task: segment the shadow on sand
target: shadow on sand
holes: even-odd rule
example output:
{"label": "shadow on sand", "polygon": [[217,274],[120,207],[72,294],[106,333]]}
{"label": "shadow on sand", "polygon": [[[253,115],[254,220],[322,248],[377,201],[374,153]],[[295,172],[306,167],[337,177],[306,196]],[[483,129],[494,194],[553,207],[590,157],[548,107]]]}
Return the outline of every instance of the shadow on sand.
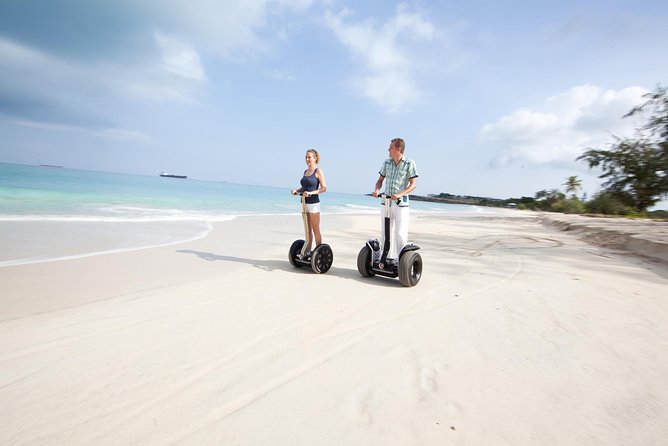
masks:
{"label": "shadow on sand", "polygon": [[[288,261],[270,260],[251,259],[233,256],[218,255],[213,253],[193,250],[177,250],[178,253],[195,255],[201,259],[207,261],[224,261],[249,264],[256,268],[269,272],[276,270],[299,273],[307,273],[312,274],[311,270],[307,267],[301,268],[295,268],[290,265]],[[383,278],[364,278],[360,276],[356,269],[355,270],[332,266],[332,268],[326,274],[367,284],[371,284],[379,286],[392,287],[401,286],[398,280],[387,279]]]}
{"label": "shadow on sand", "polygon": [[287,261],[250,259],[232,256],[219,255],[208,252],[189,250],[178,250],[175,252],[186,254],[193,254],[206,261],[223,261],[240,263],[244,263],[265,271],[272,271],[276,270],[289,271],[293,269]]}

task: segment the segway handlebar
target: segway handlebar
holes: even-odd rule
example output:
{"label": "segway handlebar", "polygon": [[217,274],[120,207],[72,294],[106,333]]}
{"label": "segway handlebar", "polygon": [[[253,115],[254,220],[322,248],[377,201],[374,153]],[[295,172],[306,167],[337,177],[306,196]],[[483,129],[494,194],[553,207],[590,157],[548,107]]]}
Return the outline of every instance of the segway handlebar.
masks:
{"label": "segway handlebar", "polygon": [[[391,195],[384,193],[380,194],[379,193],[379,198],[384,199],[390,200],[391,199]],[[401,202],[401,199],[399,198],[397,198],[396,202],[398,206]]]}

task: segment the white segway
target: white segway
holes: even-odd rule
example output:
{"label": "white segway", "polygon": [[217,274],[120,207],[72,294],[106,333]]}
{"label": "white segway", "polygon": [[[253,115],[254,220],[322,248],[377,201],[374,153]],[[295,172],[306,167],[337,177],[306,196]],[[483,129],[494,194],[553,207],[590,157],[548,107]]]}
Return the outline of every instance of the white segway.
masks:
{"label": "white segway", "polygon": [[417,251],[421,248],[413,243],[409,243],[403,247],[399,255],[398,263],[388,263],[387,255],[389,253],[390,241],[391,214],[390,209],[391,199],[390,195],[382,194],[383,204],[384,226],[384,245],[381,249],[378,239],[372,239],[367,241],[358,254],[357,263],[357,267],[360,274],[364,277],[372,277],[376,275],[392,278],[398,277],[401,284],[406,287],[411,287],[417,285],[421,278],[423,265],[421,257]]}
{"label": "white segway", "polygon": [[301,194],[302,215],[304,227],[305,241],[300,239],[294,241],[289,250],[288,256],[290,264],[297,269],[303,266],[310,267],[315,273],[320,274],[325,273],[331,268],[333,261],[333,253],[329,245],[324,243],[316,246],[312,253],[307,253],[306,249],[308,245],[305,240],[310,241],[311,235],[308,226],[308,220],[304,193]]}

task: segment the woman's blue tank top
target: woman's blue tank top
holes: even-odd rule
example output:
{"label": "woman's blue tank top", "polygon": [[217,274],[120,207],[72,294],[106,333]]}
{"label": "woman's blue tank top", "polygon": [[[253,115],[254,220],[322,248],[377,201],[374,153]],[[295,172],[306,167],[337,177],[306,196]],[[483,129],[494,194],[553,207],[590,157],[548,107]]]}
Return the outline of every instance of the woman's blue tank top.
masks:
{"label": "woman's blue tank top", "polygon": [[[300,183],[304,191],[310,192],[315,191],[319,189],[319,181],[316,176],[317,168],[315,168],[313,173],[309,176],[304,175],[300,181]],[[318,203],[320,202],[318,193],[317,194],[305,198],[305,202],[308,204]]]}

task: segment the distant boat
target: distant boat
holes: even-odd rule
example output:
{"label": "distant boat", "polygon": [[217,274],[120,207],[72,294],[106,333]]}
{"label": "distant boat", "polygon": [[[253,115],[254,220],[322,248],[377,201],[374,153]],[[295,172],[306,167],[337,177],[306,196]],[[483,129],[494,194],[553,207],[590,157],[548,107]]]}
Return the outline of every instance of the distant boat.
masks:
{"label": "distant boat", "polygon": [[58,168],[63,168],[63,166],[61,165],[42,164],[40,164],[40,167]]}
{"label": "distant boat", "polygon": [[161,177],[174,178],[185,179],[188,177],[185,175],[177,175],[168,173],[163,171],[160,175]]}

